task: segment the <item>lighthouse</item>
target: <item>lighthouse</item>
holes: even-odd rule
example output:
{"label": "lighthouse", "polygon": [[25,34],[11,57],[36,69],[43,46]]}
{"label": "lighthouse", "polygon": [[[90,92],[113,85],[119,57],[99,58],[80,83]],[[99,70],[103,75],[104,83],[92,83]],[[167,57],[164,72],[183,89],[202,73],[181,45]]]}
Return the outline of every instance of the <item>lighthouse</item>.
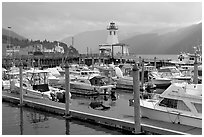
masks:
{"label": "lighthouse", "polygon": [[118,28],[115,24],[114,22],[111,22],[109,26],[107,28],[108,35],[107,40],[107,44],[111,45],[116,44],[118,44],[119,43],[118,38]]}
{"label": "lighthouse", "polygon": [[112,56],[112,58],[115,56],[122,56],[129,55],[128,46],[126,44],[120,43],[119,44],[118,35],[118,26],[113,22],[111,22],[107,27],[107,39],[106,44],[100,44],[99,47],[100,55],[105,56]]}

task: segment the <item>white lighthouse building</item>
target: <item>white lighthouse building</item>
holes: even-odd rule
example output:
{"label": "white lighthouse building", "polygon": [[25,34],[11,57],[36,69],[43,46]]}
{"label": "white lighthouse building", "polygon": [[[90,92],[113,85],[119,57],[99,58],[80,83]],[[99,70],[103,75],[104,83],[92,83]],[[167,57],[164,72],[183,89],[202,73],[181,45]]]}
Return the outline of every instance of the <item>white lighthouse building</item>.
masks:
{"label": "white lighthouse building", "polygon": [[101,55],[105,55],[105,56],[109,55],[113,57],[117,55],[117,56],[124,55],[122,56],[127,55],[129,55],[129,53],[127,45],[120,43],[119,44],[118,35],[118,28],[115,24],[114,22],[111,22],[107,28],[108,35],[107,38],[106,44],[100,44],[99,47],[100,53]]}

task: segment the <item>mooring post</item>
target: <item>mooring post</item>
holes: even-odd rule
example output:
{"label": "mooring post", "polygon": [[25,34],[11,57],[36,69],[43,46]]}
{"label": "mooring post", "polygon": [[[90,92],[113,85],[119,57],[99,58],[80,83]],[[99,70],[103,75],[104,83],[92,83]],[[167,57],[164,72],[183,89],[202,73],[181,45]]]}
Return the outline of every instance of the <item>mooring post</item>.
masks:
{"label": "mooring post", "polygon": [[92,70],[94,70],[94,57],[92,57]]}
{"label": "mooring post", "polygon": [[154,66],[156,70],[156,57],[154,57]]}
{"label": "mooring post", "polygon": [[78,60],[80,66],[81,62],[81,58],[79,56],[79,62]]}
{"label": "mooring post", "polygon": [[134,133],[136,134],[140,134],[141,132],[141,126],[140,111],[140,97],[139,82],[139,69],[136,63],[135,64],[132,71],[133,71],[133,86],[134,102],[134,124],[135,122],[134,127]]}
{"label": "mooring post", "polygon": [[65,67],[65,118],[68,118],[70,115],[69,109],[70,95],[69,97],[70,91],[70,87],[69,72],[69,67],[68,62],[66,62]]}
{"label": "mooring post", "polygon": [[101,58],[99,54],[98,63],[100,67],[101,64]]}
{"label": "mooring post", "polygon": [[194,73],[193,82],[194,84],[198,84],[198,65],[197,58],[197,54],[195,54],[195,58],[194,67]]}
{"label": "mooring post", "polygon": [[22,71],[23,65],[21,61],[19,67],[20,83],[20,106],[23,106],[23,77],[22,79],[23,76]]}
{"label": "mooring post", "polygon": [[142,65],[141,78],[141,86],[143,93],[144,91],[144,87],[143,89],[144,85],[144,58],[142,61]]}
{"label": "mooring post", "polygon": [[140,68],[141,64],[141,56],[139,56],[139,65],[138,65]]}

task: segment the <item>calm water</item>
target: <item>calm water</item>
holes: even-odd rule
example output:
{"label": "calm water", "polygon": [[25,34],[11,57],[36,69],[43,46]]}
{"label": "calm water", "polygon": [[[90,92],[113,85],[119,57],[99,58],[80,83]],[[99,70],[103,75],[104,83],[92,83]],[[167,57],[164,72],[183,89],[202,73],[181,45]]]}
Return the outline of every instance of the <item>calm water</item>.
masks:
{"label": "calm water", "polygon": [[[92,124],[82,121],[76,120],[72,120],[68,122],[61,116],[59,116],[52,114],[40,111],[34,110],[30,108],[23,107],[23,110],[16,105],[8,103],[2,102],[2,135],[18,135],[22,134],[27,135],[63,135],[67,134],[74,135],[123,135],[132,134],[129,132],[125,132],[118,129],[118,130],[112,128],[101,126],[96,124]],[[133,108],[129,106],[129,99],[133,98],[133,93],[128,93],[123,90],[117,90],[115,94],[115,98],[109,95],[105,95],[93,97],[88,97],[72,95],[72,105],[79,108],[81,109],[79,110],[94,109],[90,106],[89,106],[92,101],[101,101],[104,105],[112,107],[106,111],[96,110],[101,113],[101,115],[107,113],[111,115],[121,115],[121,118],[126,119],[133,118]],[[130,112],[131,115],[127,115],[126,112]],[[159,89],[156,90],[160,92]],[[165,89],[160,89],[161,91]]]}
{"label": "calm water", "polygon": [[21,109],[17,106],[12,104],[3,102],[2,105],[2,135],[22,135],[20,134],[27,135],[63,135],[67,134],[74,135],[117,135],[128,134],[121,131],[113,129],[109,129],[95,124],[86,123],[82,121],[72,120],[70,121],[72,122],[67,122],[62,118],[64,117],[54,115],[47,113],[30,109],[31,108],[25,108]]}

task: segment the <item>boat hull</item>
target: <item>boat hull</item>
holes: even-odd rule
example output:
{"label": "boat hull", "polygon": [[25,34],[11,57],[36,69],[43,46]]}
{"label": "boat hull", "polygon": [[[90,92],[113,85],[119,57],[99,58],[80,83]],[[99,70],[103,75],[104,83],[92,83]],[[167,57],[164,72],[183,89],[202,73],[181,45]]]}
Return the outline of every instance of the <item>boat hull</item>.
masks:
{"label": "boat hull", "polygon": [[185,125],[201,128],[202,128],[202,118],[194,117],[186,115],[183,114],[175,111],[171,111],[167,109],[165,110],[167,111],[163,110],[162,110],[146,107],[142,105],[141,106],[141,115],[144,117],[148,117],[146,118],[162,121],[167,122],[180,124]]}
{"label": "boat hull", "polygon": [[170,84],[171,86],[171,81],[173,80],[167,79],[153,79],[151,80],[152,84],[156,85],[157,88],[165,88],[169,86]]}

